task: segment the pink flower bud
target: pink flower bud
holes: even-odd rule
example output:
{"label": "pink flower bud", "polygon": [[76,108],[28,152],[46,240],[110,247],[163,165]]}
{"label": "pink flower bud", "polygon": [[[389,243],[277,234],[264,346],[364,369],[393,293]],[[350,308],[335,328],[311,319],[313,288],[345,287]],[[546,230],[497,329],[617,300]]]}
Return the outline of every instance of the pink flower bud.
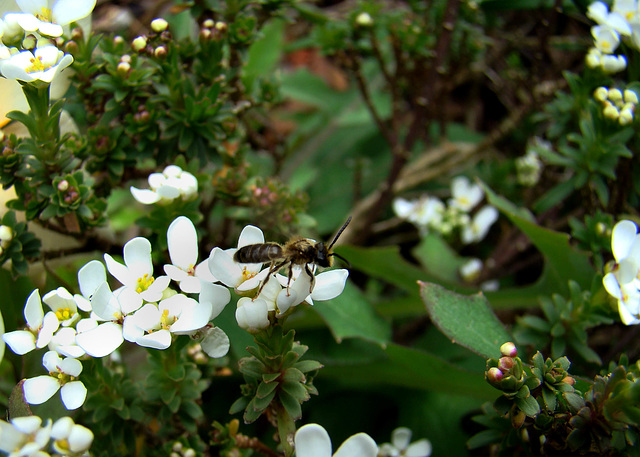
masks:
{"label": "pink flower bud", "polygon": [[510,357],[516,357],[517,355],[517,349],[514,343],[510,342],[506,342],[508,343],[504,343],[500,348],[500,351],[503,356]]}

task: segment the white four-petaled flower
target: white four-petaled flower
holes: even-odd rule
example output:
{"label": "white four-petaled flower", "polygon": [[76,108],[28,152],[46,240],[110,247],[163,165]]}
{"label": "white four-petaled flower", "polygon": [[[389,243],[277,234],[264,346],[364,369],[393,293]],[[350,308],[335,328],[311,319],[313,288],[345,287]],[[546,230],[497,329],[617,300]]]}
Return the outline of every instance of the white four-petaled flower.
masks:
{"label": "white four-petaled flower", "polygon": [[26,82],[38,82],[51,83],[56,76],[73,62],[73,58],[70,54],[66,54],[53,45],[48,45],[35,49],[34,52],[27,50],[16,53],[5,59],[0,59],[0,72],[6,79],[14,79]]}
{"label": "white four-petaled flower", "polygon": [[385,443],[380,446],[380,457],[430,457],[432,450],[432,446],[429,440],[425,439],[421,439],[411,444],[412,431],[406,427],[400,427],[395,429],[392,433],[391,443]]}
{"label": "white four-petaled flower", "polygon": [[[294,441],[296,454],[297,457],[332,457],[332,446],[330,438],[326,430],[321,426],[317,424],[307,424],[298,429],[295,435]],[[333,457],[373,457],[377,456],[378,448],[374,440],[368,435],[364,433],[359,433],[348,438],[338,449],[333,455]]]}

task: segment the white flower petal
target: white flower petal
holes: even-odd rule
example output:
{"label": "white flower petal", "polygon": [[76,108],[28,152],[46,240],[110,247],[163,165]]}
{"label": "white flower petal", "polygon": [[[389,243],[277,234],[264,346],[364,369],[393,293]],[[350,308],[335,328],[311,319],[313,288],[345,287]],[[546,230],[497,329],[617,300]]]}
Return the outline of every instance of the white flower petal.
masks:
{"label": "white flower petal", "polygon": [[407,448],[405,453],[405,457],[430,457],[432,450],[432,445],[430,441],[426,439],[422,439],[410,444]]}
{"label": "white flower petal", "polygon": [[78,272],[78,282],[81,293],[84,297],[89,298],[93,295],[97,288],[106,281],[106,270],[104,264],[97,260],[93,260],[84,265]]}
{"label": "white flower petal", "polygon": [[343,292],[349,273],[347,269],[337,269],[324,272],[316,276],[314,289],[311,294],[312,299],[320,301],[334,299]]}
{"label": "white flower petal", "polygon": [[242,231],[239,237],[238,244],[238,248],[253,244],[259,244],[264,243],[264,235],[262,231],[257,227],[251,225],[247,225]]}
{"label": "white flower petal", "polygon": [[400,450],[405,450],[409,445],[411,441],[412,432],[409,428],[405,427],[399,427],[392,431],[391,443]]}
{"label": "white flower petal", "polygon": [[35,289],[29,296],[25,305],[24,311],[24,315],[28,326],[32,329],[38,329],[43,322],[44,313],[40,296],[38,289]]}
{"label": "white flower petal", "polygon": [[69,445],[69,449],[74,453],[78,454],[82,453],[86,451],[90,448],[94,438],[94,436],[91,430],[81,425],[77,424],[72,427],[69,435],[67,440]]}
{"label": "white flower petal", "polygon": [[[296,455],[298,457],[331,457],[332,447],[330,437],[324,428],[317,424],[308,424],[299,428],[296,433],[294,439]],[[352,457],[355,457],[355,453]]]}
{"label": "white flower petal", "polygon": [[205,337],[200,344],[203,351],[212,358],[219,358],[225,356],[228,352],[230,345],[229,338],[223,330],[217,327],[212,327],[207,333]]}
{"label": "white flower petal", "polygon": [[134,199],[140,203],[148,205],[156,203],[161,200],[161,196],[154,191],[147,189],[139,189],[132,186],[131,185],[130,190]]}
{"label": "white flower petal", "polygon": [[104,259],[108,270],[110,274],[114,277],[122,284],[127,284],[131,279],[136,280],[138,278],[131,278],[130,275],[129,270],[126,266],[115,260],[108,254],[104,254]]}
{"label": "white flower petal", "polygon": [[163,350],[168,348],[171,344],[171,333],[167,330],[162,329],[158,331],[145,335],[136,339],[136,343],[141,346],[150,348]]}
{"label": "white flower petal", "polygon": [[42,404],[48,400],[60,389],[60,385],[56,379],[47,375],[43,375],[34,378],[26,379],[23,384],[23,389],[26,402],[30,404]]}
{"label": "white flower petal", "polygon": [[364,433],[359,433],[348,438],[339,448],[334,455],[334,457],[376,457],[378,452],[378,447],[374,440],[368,435]]}
{"label": "white flower petal", "polygon": [[211,251],[208,263],[211,274],[221,282],[228,287],[235,287],[242,282],[242,271],[238,264],[234,262],[233,257],[221,249],[216,247]]}
{"label": "white flower petal", "polygon": [[173,221],[169,227],[167,232],[168,248],[172,264],[177,266],[185,270],[192,267],[196,264],[198,256],[198,244],[197,233],[194,224],[187,217],[181,216]]}
{"label": "white flower petal", "polygon": [[79,381],[73,381],[65,384],[61,389],[61,395],[62,401],[65,406],[68,410],[74,410],[82,406],[86,398],[87,390],[83,383]]}
{"label": "white flower petal", "polygon": [[39,349],[44,347],[48,345],[54,333],[59,329],[60,323],[56,315],[53,311],[49,311],[44,317],[42,327],[39,332],[36,342],[36,347]]}
{"label": "white flower petal", "polygon": [[35,349],[36,348],[35,341],[35,336],[31,332],[24,330],[19,330],[6,333],[2,335],[2,339],[10,348],[13,352],[19,355],[23,355]]}
{"label": "white flower petal", "polygon": [[129,282],[123,283],[124,284],[131,284],[133,278],[136,281],[141,278],[146,274],[150,276],[153,274],[153,267],[151,257],[151,253],[152,249],[151,244],[145,237],[136,237],[126,243],[123,250],[124,258],[124,262],[128,270],[128,274],[130,275]]}
{"label": "white flower petal", "polygon": [[635,223],[629,220],[622,220],[615,225],[612,231],[611,244],[612,242],[612,251],[616,262],[619,262],[628,256],[637,237],[638,228]]}
{"label": "white flower petal", "polygon": [[53,5],[51,9],[53,22],[54,22],[63,26],[79,20],[91,14],[96,4],[96,0],[57,0]]}
{"label": "white flower petal", "polygon": [[229,302],[231,297],[229,289],[223,286],[216,284],[212,284],[207,282],[201,281],[201,289],[199,297],[200,303],[209,303],[211,306],[211,314],[208,319],[211,320],[218,316]]}
{"label": "white flower petal", "polygon": [[100,358],[108,355],[120,347],[124,339],[122,325],[111,322],[106,322],[91,330],[81,333],[76,336],[76,344],[79,346],[90,356]]}

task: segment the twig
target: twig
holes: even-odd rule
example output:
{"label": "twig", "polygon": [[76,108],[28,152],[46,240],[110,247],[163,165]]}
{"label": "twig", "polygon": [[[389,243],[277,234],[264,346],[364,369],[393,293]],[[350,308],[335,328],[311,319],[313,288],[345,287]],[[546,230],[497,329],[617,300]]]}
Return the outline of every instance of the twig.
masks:
{"label": "twig", "polygon": [[282,454],[276,452],[254,437],[250,438],[246,436],[238,433],[235,437],[236,444],[237,448],[252,449],[264,455],[271,457],[282,457]]}

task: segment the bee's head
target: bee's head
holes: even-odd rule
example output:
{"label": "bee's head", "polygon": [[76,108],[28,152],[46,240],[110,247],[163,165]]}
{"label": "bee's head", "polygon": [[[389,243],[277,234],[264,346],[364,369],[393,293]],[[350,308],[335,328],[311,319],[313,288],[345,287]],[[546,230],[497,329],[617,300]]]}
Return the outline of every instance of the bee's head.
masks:
{"label": "bee's head", "polygon": [[319,266],[325,268],[332,266],[332,259],[329,253],[327,248],[323,242],[317,242],[315,245],[316,252],[316,256],[315,263]]}

